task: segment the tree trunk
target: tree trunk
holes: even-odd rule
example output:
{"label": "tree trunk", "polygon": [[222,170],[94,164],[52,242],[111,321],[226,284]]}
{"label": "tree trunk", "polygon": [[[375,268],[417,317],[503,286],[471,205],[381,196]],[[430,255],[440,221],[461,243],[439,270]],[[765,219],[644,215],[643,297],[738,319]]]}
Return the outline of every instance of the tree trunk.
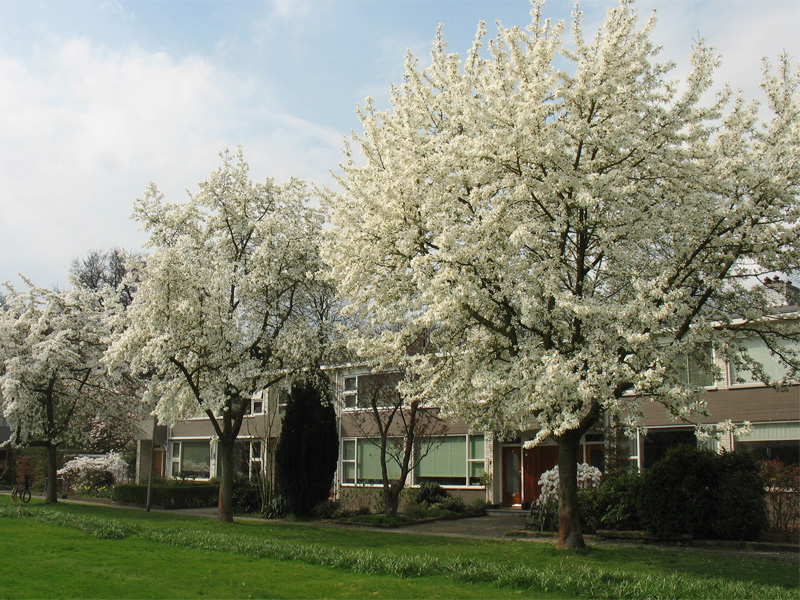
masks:
{"label": "tree trunk", "polygon": [[390,518],[397,517],[399,506],[399,500],[403,487],[402,485],[393,483],[384,486],[385,515]]}
{"label": "tree trunk", "polygon": [[586,546],[582,533],[581,521],[578,504],[577,461],[580,444],[580,435],[568,434],[557,438],[559,449],[559,534],[557,547],[563,549],[573,549],[582,548]]}
{"label": "tree trunk", "polygon": [[232,490],[233,486],[233,472],[234,468],[233,453],[233,440],[227,442],[219,439],[218,459],[221,467],[219,491],[218,516],[218,521],[229,523],[233,522]]}
{"label": "tree trunk", "polygon": [[47,465],[47,478],[45,503],[50,504],[57,503],[57,446],[53,444],[47,444],[47,456],[48,460]]}

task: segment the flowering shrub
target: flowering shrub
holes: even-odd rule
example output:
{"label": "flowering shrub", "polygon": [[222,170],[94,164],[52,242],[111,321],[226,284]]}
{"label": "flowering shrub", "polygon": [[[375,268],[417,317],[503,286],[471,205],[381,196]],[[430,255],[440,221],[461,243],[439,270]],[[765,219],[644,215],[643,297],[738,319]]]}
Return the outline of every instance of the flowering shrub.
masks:
{"label": "flowering shrub", "polygon": [[107,491],[112,484],[126,481],[127,464],[120,453],[112,452],[105,455],[97,456],[80,455],[69,461],[58,471],[58,475],[64,477],[69,483],[71,488],[84,493],[100,492]]}
{"label": "flowering shrub", "polygon": [[[544,506],[552,500],[556,502],[558,498],[559,480],[559,470],[557,465],[554,468],[543,473],[538,483],[542,486],[541,494],[535,503],[539,506]],[[599,488],[602,480],[602,472],[598,469],[585,463],[578,464],[578,472],[577,477],[579,490],[595,489]]]}

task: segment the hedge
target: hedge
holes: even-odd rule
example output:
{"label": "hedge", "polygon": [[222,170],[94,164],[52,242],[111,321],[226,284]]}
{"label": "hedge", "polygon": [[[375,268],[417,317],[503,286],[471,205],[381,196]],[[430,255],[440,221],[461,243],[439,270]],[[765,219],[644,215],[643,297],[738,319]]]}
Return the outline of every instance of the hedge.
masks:
{"label": "hedge", "polygon": [[[218,485],[205,483],[181,483],[177,484],[152,484],[151,499],[152,505],[170,509],[204,507],[215,506],[218,502]],[[147,484],[120,484],[114,487],[113,496],[116,501],[123,503],[145,505],[147,496]]]}

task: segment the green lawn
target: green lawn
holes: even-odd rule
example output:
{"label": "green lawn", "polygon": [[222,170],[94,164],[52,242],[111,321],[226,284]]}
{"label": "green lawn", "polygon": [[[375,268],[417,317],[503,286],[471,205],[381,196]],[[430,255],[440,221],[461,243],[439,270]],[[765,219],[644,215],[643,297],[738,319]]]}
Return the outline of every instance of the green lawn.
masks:
{"label": "green lawn", "polygon": [[680,598],[800,598],[797,557],[775,557],[674,549],[600,547],[580,552],[556,551],[551,545],[516,540],[490,541],[319,527],[284,523],[238,522],[227,526],[208,519],[95,506],[61,505],[49,508],[32,501],[25,517],[11,517],[8,496],[0,497],[0,536],[4,559],[0,584],[0,597],[29,598],[67,597],[172,598],[218,597],[323,598],[496,598],[647,597]]}

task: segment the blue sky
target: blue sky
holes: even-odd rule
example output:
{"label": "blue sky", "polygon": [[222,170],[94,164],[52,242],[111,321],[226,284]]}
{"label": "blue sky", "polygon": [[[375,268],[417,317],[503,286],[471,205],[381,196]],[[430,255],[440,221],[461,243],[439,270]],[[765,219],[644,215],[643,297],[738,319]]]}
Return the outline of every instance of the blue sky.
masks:
{"label": "blue sky", "polygon": [[[18,272],[42,286],[66,286],[70,260],[91,250],[122,246],[137,250],[145,238],[130,217],[134,200],[142,195],[149,180],[157,183],[169,200],[182,201],[219,163],[218,152],[241,144],[256,180],[297,176],[323,186],[341,159],[342,139],[359,126],[354,108],[370,95],[385,109],[391,84],[401,80],[407,48],[425,60],[439,22],[453,51],[466,52],[480,20],[488,22],[490,36],[498,19],[506,26],[528,24],[530,6],[527,0],[400,0],[130,1],[0,1],[0,280],[19,285]],[[649,0],[636,3],[642,18],[656,7],[660,18],[653,39],[664,46],[662,58],[677,61],[676,76],[684,72],[693,41],[702,36],[724,56],[717,80],[743,89],[748,97],[758,97],[762,55],[774,59],[784,50],[800,61],[800,3],[795,0]],[[582,3],[587,37],[616,1],[595,0]],[[572,2],[549,2],[544,12],[554,20],[569,19]]]}

